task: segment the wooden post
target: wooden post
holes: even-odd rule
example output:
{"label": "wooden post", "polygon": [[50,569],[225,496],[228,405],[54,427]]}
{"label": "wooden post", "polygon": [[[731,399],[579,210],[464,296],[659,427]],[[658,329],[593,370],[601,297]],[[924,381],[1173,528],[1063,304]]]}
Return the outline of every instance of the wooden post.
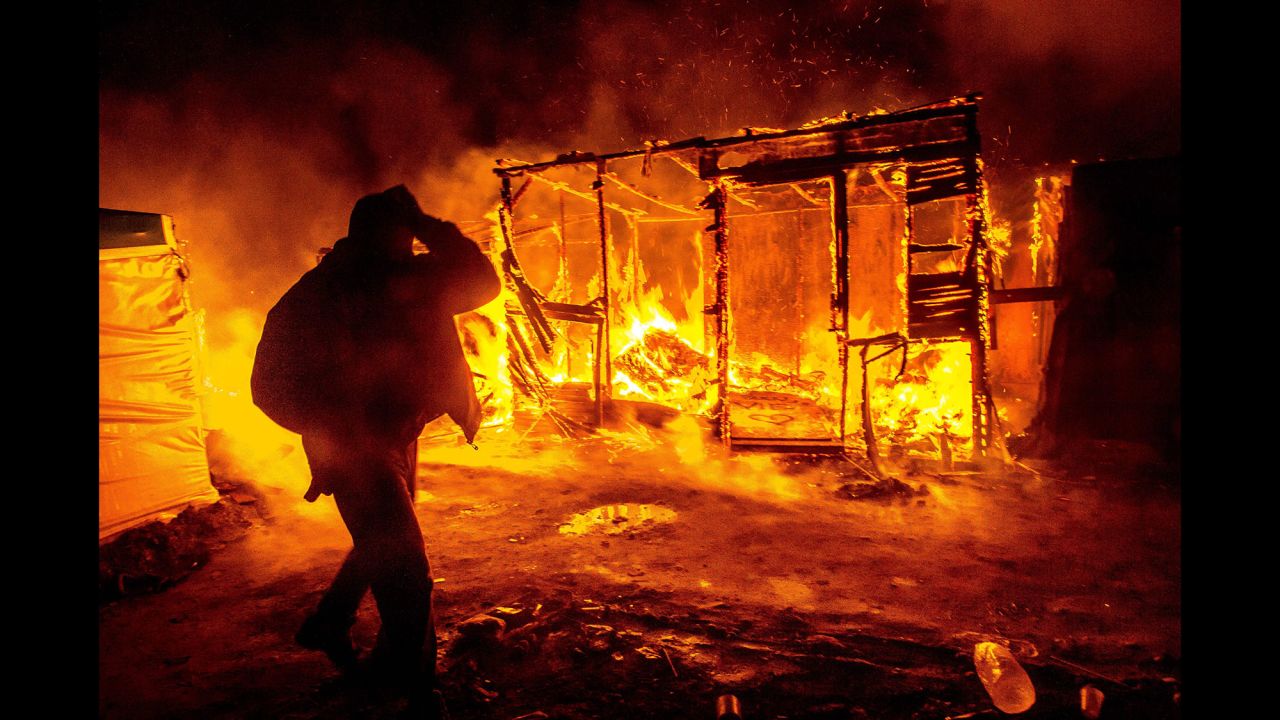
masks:
{"label": "wooden post", "polygon": [[602,321],[597,327],[596,336],[596,360],[593,364],[593,383],[595,395],[595,407],[596,423],[598,427],[603,425],[604,407],[603,383],[601,376],[602,363],[598,360],[601,348],[604,343],[606,322]]}
{"label": "wooden post", "polygon": [[[877,478],[883,480],[888,476],[883,467],[878,451],[871,412],[871,395],[869,387],[869,374],[868,370],[869,362],[867,356],[871,344],[866,344],[860,349],[862,388],[861,417],[866,454]],[[843,344],[847,356],[847,345]]]}
{"label": "wooden post", "polygon": [[722,182],[716,181],[710,204],[714,211],[714,222],[712,227],[714,231],[716,263],[715,269],[716,287],[716,348],[717,372],[720,388],[718,407],[719,435],[724,445],[729,445],[732,438],[730,416],[729,388],[730,313],[729,309],[730,287],[728,259],[727,212],[727,192]]}
{"label": "wooden post", "polygon": [[[560,289],[560,295],[557,299],[561,302],[568,303],[572,301],[568,275],[567,254],[567,225],[565,221],[565,205],[563,193],[556,193],[559,205],[558,257],[557,283]],[[571,325],[565,327],[564,339],[565,353],[565,370],[566,378],[573,379],[572,346],[569,339]]]}
{"label": "wooden post", "polygon": [[596,162],[596,179],[593,184],[596,194],[598,215],[597,216],[600,241],[603,312],[604,316],[602,346],[597,348],[596,364],[603,364],[604,372],[604,379],[599,389],[607,396],[611,394],[612,373],[611,328],[611,309],[612,303],[609,280],[610,270],[610,247],[603,188],[606,169],[605,160],[599,158]]}
{"label": "wooden post", "polygon": [[981,196],[981,174],[976,192],[966,195],[966,212],[969,222],[972,241],[970,274],[974,285],[974,298],[973,321],[976,327],[970,339],[972,396],[973,452],[975,458],[985,458],[992,441],[991,435],[993,422],[989,414],[992,404],[989,400],[990,389],[988,384],[987,353],[989,338],[989,286],[992,269],[990,256],[985,237],[985,221]]}
{"label": "wooden post", "polygon": [[973,447],[975,458],[984,458],[991,444],[994,419],[991,414],[994,403],[990,401],[987,361],[990,327],[989,307],[992,263],[986,237],[985,200],[985,189],[980,158],[981,137],[977,125],[976,105],[965,114],[967,140],[973,153],[964,159],[974,180],[972,191],[965,196],[967,216],[972,245],[969,255],[969,272],[974,285],[975,304],[973,321],[976,327],[970,339],[971,355]]}
{"label": "wooden post", "polygon": [[838,348],[838,360],[841,370],[841,387],[839,429],[839,439],[843,445],[846,432],[846,427],[849,353],[847,344],[849,324],[849,292],[848,287],[849,265],[849,254],[847,192],[847,178],[843,170],[833,174],[830,179],[832,224],[836,251],[835,264],[833,321],[835,326]]}

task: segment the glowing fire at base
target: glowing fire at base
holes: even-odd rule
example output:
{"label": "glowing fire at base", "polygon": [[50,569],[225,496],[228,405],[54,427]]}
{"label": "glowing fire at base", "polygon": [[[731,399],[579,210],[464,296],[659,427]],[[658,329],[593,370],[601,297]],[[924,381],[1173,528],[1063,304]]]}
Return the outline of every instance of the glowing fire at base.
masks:
{"label": "glowing fire at base", "polygon": [[646,400],[664,403],[686,412],[696,412],[702,410],[707,394],[707,387],[712,379],[711,359],[697,350],[690,342],[679,335],[675,323],[654,311],[650,322],[644,323],[637,319],[633,321],[628,334],[629,341],[615,357],[613,366],[617,369],[613,378],[615,393],[623,398],[636,395]]}
{"label": "glowing fire at base", "polygon": [[[877,433],[890,443],[906,446],[927,443],[935,448],[941,435],[950,443],[966,443],[972,436],[971,397],[971,369],[968,344],[963,342],[912,345],[903,375],[875,378],[870,400]],[[661,403],[685,412],[698,413],[708,411],[707,389],[712,380],[713,357],[703,354],[679,334],[676,324],[654,308],[647,323],[634,318],[627,334],[628,342],[615,356],[614,396]],[[839,387],[821,370],[798,374],[780,372],[767,356],[756,354],[747,362],[732,362],[730,378],[735,390],[784,392],[812,400],[831,402],[838,397]]]}
{"label": "glowing fire at base", "polygon": [[912,346],[904,374],[896,382],[892,376],[874,381],[872,392],[872,409],[878,432],[889,442],[905,446],[925,440],[933,442],[941,435],[951,440],[967,440],[972,434],[971,399],[971,369],[968,344],[959,342]]}

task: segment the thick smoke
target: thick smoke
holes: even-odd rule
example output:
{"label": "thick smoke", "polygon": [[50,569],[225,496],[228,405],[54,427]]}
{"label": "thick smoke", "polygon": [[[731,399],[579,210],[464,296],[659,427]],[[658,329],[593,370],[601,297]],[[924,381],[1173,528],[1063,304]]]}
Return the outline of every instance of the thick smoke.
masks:
{"label": "thick smoke", "polygon": [[1047,0],[985,0],[981,2],[951,2],[944,5],[942,32],[945,42],[943,82],[954,88],[964,83],[984,91],[987,99],[981,120],[996,161],[1017,159],[1027,163],[1078,161],[1171,155],[1181,151],[1180,4],[1177,0],[1137,0],[1130,2],[1086,0],[1064,3]]}
{"label": "thick smoke", "polygon": [[[356,197],[417,176],[422,169],[448,163],[463,147],[461,114],[447,101],[450,79],[420,55],[406,48],[359,44],[333,56],[317,43],[295,45],[265,54],[254,74],[226,76],[201,72],[167,93],[136,93],[104,87],[101,94],[100,205],[173,214],[179,236],[191,245],[196,300],[215,312],[241,307],[265,310],[301,272],[314,264],[315,251],[345,234],[347,215]],[[209,326],[213,344],[224,339],[216,321]]]}

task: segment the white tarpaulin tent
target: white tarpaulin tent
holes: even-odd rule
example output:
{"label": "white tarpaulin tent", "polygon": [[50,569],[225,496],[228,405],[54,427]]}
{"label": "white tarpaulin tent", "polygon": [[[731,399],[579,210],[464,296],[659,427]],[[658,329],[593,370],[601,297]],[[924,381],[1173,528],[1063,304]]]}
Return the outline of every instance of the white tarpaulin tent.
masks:
{"label": "white tarpaulin tent", "polygon": [[100,209],[99,282],[99,541],[132,527],[180,510],[191,504],[208,504],[219,498],[210,481],[199,395],[200,379],[197,321],[185,289],[186,270],[174,236],[171,217],[165,215]]}

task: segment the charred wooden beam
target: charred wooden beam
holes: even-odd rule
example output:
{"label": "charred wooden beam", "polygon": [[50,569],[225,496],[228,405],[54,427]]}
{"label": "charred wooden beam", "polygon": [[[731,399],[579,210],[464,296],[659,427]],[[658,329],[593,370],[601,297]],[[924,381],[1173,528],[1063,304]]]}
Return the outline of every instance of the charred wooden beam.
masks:
{"label": "charred wooden beam", "polygon": [[547,301],[541,303],[541,308],[545,316],[551,319],[598,325],[604,323],[604,315],[599,305],[580,305]]}
{"label": "charred wooden beam", "polygon": [[653,195],[646,193],[633,185],[622,180],[613,173],[607,173],[602,176],[617,187],[633,194],[647,201],[668,209],[687,215],[694,216],[698,216],[697,212],[684,207],[677,204],[665,201]]}
{"label": "charred wooden beam", "polygon": [[909,145],[860,151],[854,150],[843,150],[824,156],[791,158],[779,160],[764,160],[726,168],[703,168],[704,179],[723,177],[750,184],[781,184],[818,178],[854,165],[872,163],[908,163],[936,160],[974,152],[973,142],[966,139],[931,144]]}
{"label": "charred wooden beam", "polygon": [[608,170],[605,159],[596,159],[596,178],[592,186],[595,191],[601,257],[602,299],[602,311],[604,319],[602,326],[602,347],[597,348],[596,363],[603,363],[604,381],[598,388],[598,393],[609,394],[609,384],[613,378],[612,365],[610,314],[612,303],[609,280],[610,270],[610,239],[605,211],[606,205],[604,193],[604,176]]}
{"label": "charred wooden beam", "polygon": [[881,126],[955,116],[961,117],[976,116],[977,104],[981,97],[977,92],[940,102],[891,113],[858,117],[850,120],[775,132],[710,139],[696,137],[663,145],[599,155],[588,153],[565,153],[550,161],[534,163],[514,163],[501,159],[492,172],[503,177],[517,176],[527,173],[536,173],[553,167],[646,156],[657,156],[692,149],[718,149],[729,148],[740,144],[877,128]]}
{"label": "charred wooden beam", "polygon": [[[831,176],[831,217],[836,256],[835,269],[832,326],[837,329],[838,338],[846,338],[849,327],[849,236],[847,200],[847,177],[842,169]],[[848,374],[848,346],[841,342],[837,349],[839,366],[841,370],[841,391],[839,425],[839,437],[843,443],[846,432]]]}
{"label": "charred wooden beam", "polygon": [[[598,197],[589,193],[577,190],[565,183],[554,181],[535,174],[528,176],[556,190],[594,203],[598,202]],[[645,211],[633,208],[629,208],[613,203],[606,203],[604,207],[624,215],[635,215],[642,216],[647,214]]]}
{"label": "charred wooden beam", "polygon": [[732,451],[752,451],[798,453],[816,455],[833,455],[842,454],[845,450],[843,440],[746,437],[736,437],[731,440],[730,447]]}
{"label": "charred wooden beam", "polygon": [[532,184],[532,177],[528,177],[511,197],[509,207],[513,210]]}
{"label": "charred wooden beam", "polygon": [[717,375],[719,386],[719,395],[717,411],[719,437],[727,445],[731,443],[730,405],[728,400],[729,382],[729,363],[728,356],[730,341],[728,247],[727,222],[727,193],[722,183],[716,183],[715,188],[702,202],[702,207],[713,210],[714,222],[707,230],[714,232],[715,262],[715,304],[706,308],[704,312],[715,315],[715,338]]}
{"label": "charred wooden beam", "polygon": [[914,243],[908,243],[908,251],[912,253],[939,252],[952,252],[965,249],[968,245],[956,243],[922,244]]}

